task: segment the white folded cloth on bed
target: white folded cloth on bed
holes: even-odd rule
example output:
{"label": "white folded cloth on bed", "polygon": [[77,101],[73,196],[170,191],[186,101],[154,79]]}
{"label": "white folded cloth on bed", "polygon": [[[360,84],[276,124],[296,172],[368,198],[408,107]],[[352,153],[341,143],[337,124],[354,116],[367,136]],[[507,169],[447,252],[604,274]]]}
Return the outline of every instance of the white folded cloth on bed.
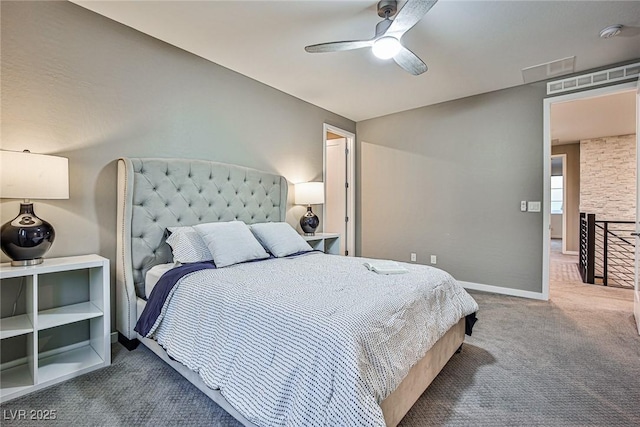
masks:
{"label": "white folded cloth on bed", "polygon": [[399,274],[406,273],[409,271],[405,267],[394,261],[386,260],[372,260],[363,264],[367,269],[374,272],[378,274]]}

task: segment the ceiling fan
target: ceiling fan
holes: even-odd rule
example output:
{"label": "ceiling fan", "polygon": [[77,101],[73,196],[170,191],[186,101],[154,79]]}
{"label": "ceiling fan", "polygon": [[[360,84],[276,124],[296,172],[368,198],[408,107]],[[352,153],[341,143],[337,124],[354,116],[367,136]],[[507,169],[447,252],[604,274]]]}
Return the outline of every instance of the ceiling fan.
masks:
{"label": "ceiling fan", "polygon": [[310,53],[319,53],[343,51],[371,47],[374,55],[382,59],[393,59],[401,68],[414,75],[419,75],[427,71],[427,65],[412,52],[402,45],[400,41],[403,35],[415,25],[433,7],[437,0],[408,0],[404,6],[393,20],[389,18],[397,13],[397,0],[381,0],[378,4],[378,15],[384,19],[376,25],[375,36],[370,40],[330,42],[306,46],[305,50]]}

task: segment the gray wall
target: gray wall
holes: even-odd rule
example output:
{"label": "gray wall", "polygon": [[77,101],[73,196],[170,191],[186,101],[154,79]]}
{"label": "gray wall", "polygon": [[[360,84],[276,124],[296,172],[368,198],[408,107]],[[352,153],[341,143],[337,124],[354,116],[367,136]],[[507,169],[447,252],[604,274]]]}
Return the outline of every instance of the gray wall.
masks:
{"label": "gray wall", "polygon": [[541,292],[542,272],[542,213],[520,213],[520,200],[541,201],[543,192],[543,128],[542,107],[545,88],[542,83],[480,95],[364,121],[357,124],[359,187],[357,208],[359,229],[358,254],[407,261],[412,251],[417,253],[419,263],[428,264],[430,254],[437,255],[437,266],[450,272],[459,280],[536,292]]}
{"label": "gray wall", "polygon": [[[70,199],[61,201],[36,201],[35,212],[55,225],[57,237],[48,257],[97,253],[112,260],[115,256],[116,186],[116,159],[121,156],[146,156],[203,158],[243,165],[281,174],[292,182],[320,179],[322,175],[323,122],[354,132],[355,123],[122,25],[68,2],[1,2],[2,97],[1,101],[2,149],[13,150],[29,149],[33,152],[61,155],[69,158],[70,176]],[[3,224],[17,214],[19,202],[2,200],[0,218]],[[289,215],[292,222],[303,213],[304,207],[295,207]]]}

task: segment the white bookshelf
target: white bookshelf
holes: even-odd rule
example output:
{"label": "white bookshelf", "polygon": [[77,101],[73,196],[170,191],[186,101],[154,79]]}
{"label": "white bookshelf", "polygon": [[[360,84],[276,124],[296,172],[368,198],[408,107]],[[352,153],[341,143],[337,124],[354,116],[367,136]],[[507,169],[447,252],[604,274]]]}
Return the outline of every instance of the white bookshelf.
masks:
{"label": "white bookshelf", "polygon": [[311,246],[314,249],[322,251],[328,254],[340,254],[340,234],[336,233],[316,233],[312,236],[306,235],[301,235]]}
{"label": "white bookshelf", "polygon": [[[4,402],[31,392],[109,365],[111,361],[110,346],[109,261],[97,255],[80,256],[46,259],[41,265],[22,267],[13,267],[8,263],[0,264],[0,281],[17,278],[23,281],[26,312],[0,319],[0,340],[22,336],[26,337],[25,356],[0,365],[0,402]],[[86,289],[78,290],[89,295],[88,300],[79,303],[55,306],[47,309],[39,307],[38,298],[42,276],[53,274],[49,279],[49,284],[53,283],[54,288],[65,283],[65,273],[84,269],[82,285]],[[89,339],[70,345],[41,352],[39,332],[47,330],[55,334],[65,334],[65,327],[78,322],[89,322]]]}

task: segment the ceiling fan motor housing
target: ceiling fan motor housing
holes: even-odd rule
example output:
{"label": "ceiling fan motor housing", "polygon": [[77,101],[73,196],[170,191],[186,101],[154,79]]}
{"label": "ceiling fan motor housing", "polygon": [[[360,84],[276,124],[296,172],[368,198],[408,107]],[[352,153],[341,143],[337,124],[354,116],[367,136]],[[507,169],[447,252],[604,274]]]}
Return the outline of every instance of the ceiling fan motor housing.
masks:
{"label": "ceiling fan motor housing", "polygon": [[390,17],[396,14],[397,10],[397,0],[381,0],[378,4],[378,15],[383,18]]}

